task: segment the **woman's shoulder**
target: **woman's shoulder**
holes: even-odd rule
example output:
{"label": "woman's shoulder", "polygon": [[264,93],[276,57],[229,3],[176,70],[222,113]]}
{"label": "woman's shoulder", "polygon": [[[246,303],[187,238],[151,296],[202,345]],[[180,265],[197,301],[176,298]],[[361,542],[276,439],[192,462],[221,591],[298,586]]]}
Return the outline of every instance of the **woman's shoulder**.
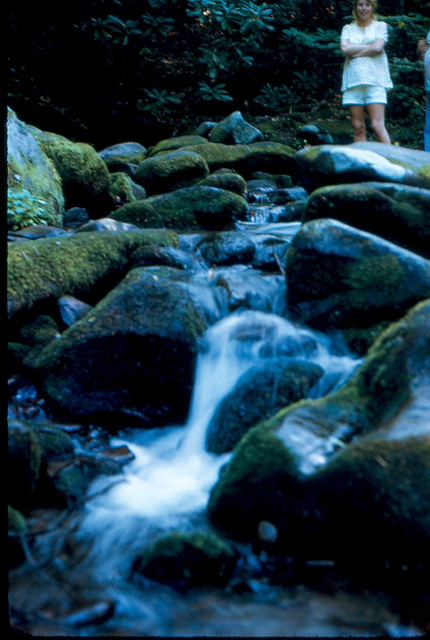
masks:
{"label": "woman's shoulder", "polygon": [[375,20],[371,23],[373,24],[375,28],[380,29],[387,29],[387,23],[383,21],[379,20]]}
{"label": "woman's shoulder", "polygon": [[373,23],[375,29],[378,34],[386,37],[388,33],[388,27],[386,22],[382,21],[374,20]]}
{"label": "woman's shoulder", "polygon": [[342,35],[344,35],[350,32],[356,25],[356,23],[354,22],[350,22],[352,23],[345,24],[342,29]]}

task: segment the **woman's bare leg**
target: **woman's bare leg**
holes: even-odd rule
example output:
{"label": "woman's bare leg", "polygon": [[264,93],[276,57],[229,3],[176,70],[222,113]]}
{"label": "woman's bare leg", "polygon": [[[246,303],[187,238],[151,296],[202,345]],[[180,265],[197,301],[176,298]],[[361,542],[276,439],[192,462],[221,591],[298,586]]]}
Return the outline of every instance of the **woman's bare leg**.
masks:
{"label": "woman's bare leg", "polygon": [[387,144],[391,144],[390,138],[386,129],[385,124],[385,104],[375,103],[367,105],[367,110],[369,114],[372,129],[377,138],[379,142]]}
{"label": "woman's bare leg", "polygon": [[350,105],[349,107],[351,119],[353,130],[353,142],[361,142],[366,140],[366,135],[365,118],[364,107],[361,105]]}

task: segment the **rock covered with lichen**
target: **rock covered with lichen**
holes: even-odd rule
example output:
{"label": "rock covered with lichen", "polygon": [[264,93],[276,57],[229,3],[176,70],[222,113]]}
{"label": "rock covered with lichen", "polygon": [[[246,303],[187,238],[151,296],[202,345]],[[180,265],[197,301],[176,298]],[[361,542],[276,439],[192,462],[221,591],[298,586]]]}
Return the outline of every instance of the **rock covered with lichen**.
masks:
{"label": "rock covered with lichen", "polygon": [[65,200],[63,192],[61,178],[54,164],[42,150],[32,129],[22,122],[12,110],[8,109],[7,118],[7,170],[8,192],[8,228],[16,230],[34,224],[42,223],[61,226],[65,207]]}

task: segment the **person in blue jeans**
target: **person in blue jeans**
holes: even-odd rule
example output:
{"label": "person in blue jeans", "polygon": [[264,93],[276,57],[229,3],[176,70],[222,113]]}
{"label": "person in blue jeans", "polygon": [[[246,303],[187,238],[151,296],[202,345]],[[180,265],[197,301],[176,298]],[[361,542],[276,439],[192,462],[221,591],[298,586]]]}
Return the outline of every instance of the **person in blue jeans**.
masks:
{"label": "person in blue jeans", "polygon": [[424,132],[424,150],[430,152],[430,31],[429,31],[426,38],[418,41],[417,48],[418,52],[423,60],[424,64],[425,91],[426,93],[426,110]]}

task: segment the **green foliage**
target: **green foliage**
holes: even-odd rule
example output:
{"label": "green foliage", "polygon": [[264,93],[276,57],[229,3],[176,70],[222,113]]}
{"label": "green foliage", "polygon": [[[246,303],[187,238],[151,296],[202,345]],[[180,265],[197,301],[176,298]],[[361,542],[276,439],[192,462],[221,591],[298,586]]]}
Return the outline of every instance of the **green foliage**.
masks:
{"label": "green foliage", "polygon": [[265,83],[261,88],[260,93],[256,96],[255,101],[261,104],[268,109],[271,110],[283,109],[292,105],[295,101],[295,96],[291,89],[285,85],[277,86],[273,86],[269,83]]}
{"label": "green foliage", "polygon": [[106,19],[93,18],[90,20],[90,24],[93,30],[95,40],[103,40],[124,46],[128,45],[130,36],[137,35],[142,35],[142,31],[138,27],[138,21],[132,20],[123,21],[116,16],[108,15]]}
{"label": "green foliage", "polygon": [[151,114],[156,115],[162,110],[172,104],[180,104],[180,100],[178,96],[171,94],[165,89],[155,89],[143,89],[146,98],[142,100],[140,107],[142,110],[150,112]]}
{"label": "green foliage", "polygon": [[39,224],[45,225],[49,224],[50,215],[46,208],[47,202],[32,195],[26,188],[19,191],[15,191],[8,188],[7,198],[8,202],[7,211],[7,227],[11,230],[18,230],[28,226]]}
{"label": "green foliage", "polygon": [[201,81],[198,85],[198,89],[197,94],[202,100],[209,101],[232,101],[233,99],[227,92],[225,84],[223,83],[211,86],[205,82]]}

